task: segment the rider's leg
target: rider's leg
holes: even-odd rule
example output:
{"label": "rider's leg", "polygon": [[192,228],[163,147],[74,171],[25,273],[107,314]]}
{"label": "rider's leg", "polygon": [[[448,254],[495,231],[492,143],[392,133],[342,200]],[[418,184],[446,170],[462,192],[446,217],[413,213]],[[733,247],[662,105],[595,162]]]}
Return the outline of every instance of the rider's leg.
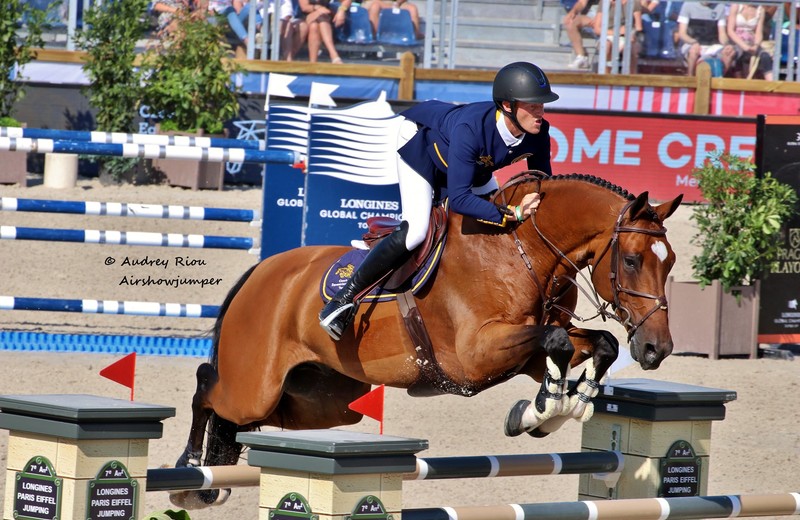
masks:
{"label": "rider's leg", "polygon": [[[361,265],[346,284],[323,309],[319,316],[321,326],[336,340],[340,339],[343,332],[350,324],[357,310],[354,298],[362,291],[379,280],[391,270],[401,266],[409,258],[410,254],[424,239],[427,232],[432,204],[433,189],[424,178],[406,164],[398,155],[398,174],[403,220],[402,224],[390,235],[383,239],[375,248],[370,251]],[[410,121],[403,121],[400,127],[397,146],[398,150],[417,133],[417,125]]]}
{"label": "rider's leg", "polygon": [[319,316],[321,325],[333,339],[338,340],[344,331],[350,324],[355,314],[356,308],[354,300],[357,295],[378,281],[391,270],[399,267],[408,260],[410,254],[405,244],[408,227],[407,222],[402,222],[391,234],[379,242],[367,255],[362,263],[345,285],[322,310]]}

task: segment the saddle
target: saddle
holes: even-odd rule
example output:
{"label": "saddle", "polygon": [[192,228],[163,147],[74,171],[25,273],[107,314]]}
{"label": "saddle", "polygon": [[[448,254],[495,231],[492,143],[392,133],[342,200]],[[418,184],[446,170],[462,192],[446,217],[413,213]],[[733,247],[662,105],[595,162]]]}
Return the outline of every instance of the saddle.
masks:
{"label": "saddle", "polygon": [[[382,280],[359,295],[359,300],[383,302],[397,299],[397,291],[409,285],[412,293],[418,292],[430,278],[441,256],[446,236],[447,224],[447,206],[435,206],[432,210],[427,234],[421,245],[414,249],[410,258],[406,263],[391,272]],[[367,220],[368,230],[361,238],[368,249],[351,249],[335,261],[328,269],[321,280],[320,293],[324,302],[330,301],[351,276],[371,248],[391,233],[401,222],[388,217],[372,217]]]}
{"label": "saddle", "polygon": [[[447,228],[447,209],[442,206],[434,206],[431,212],[430,221],[425,239],[412,253],[411,258],[399,268],[394,271],[383,285],[387,288],[392,289],[400,287],[422,267],[433,252],[434,247],[443,242]],[[363,242],[371,249],[384,238],[390,234],[402,223],[398,220],[388,217],[379,216],[367,218],[368,231],[362,237]]]}

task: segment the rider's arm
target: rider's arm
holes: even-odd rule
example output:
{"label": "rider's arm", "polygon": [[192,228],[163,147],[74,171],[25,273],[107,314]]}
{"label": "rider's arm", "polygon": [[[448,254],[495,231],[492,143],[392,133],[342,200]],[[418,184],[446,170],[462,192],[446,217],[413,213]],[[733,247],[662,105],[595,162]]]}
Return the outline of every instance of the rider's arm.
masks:
{"label": "rider's arm", "polygon": [[451,137],[447,160],[447,191],[451,210],[466,216],[472,217],[484,222],[500,226],[506,225],[509,215],[505,208],[500,208],[487,200],[476,195],[472,192],[473,182],[479,172],[477,160],[480,154],[480,149],[473,129],[466,125],[459,125]]}

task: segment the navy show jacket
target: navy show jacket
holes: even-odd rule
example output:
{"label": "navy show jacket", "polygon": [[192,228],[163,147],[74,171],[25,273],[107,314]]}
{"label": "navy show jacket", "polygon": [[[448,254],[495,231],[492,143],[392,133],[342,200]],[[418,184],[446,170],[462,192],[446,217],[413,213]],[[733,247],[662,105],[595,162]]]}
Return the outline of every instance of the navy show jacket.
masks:
{"label": "navy show jacket", "polygon": [[494,171],[512,163],[514,159],[526,154],[532,154],[527,159],[529,169],[540,170],[551,176],[549,123],[543,119],[539,134],[525,134],[521,143],[514,147],[507,147],[497,129],[497,119],[502,116],[492,101],[459,105],[438,101],[425,101],[400,113],[407,119],[416,122],[420,128],[416,135],[397,151],[403,160],[430,183],[438,200],[448,196],[450,209],[460,214],[499,224],[503,221],[503,216],[495,205],[473,193],[470,188],[482,186],[489,182]]}

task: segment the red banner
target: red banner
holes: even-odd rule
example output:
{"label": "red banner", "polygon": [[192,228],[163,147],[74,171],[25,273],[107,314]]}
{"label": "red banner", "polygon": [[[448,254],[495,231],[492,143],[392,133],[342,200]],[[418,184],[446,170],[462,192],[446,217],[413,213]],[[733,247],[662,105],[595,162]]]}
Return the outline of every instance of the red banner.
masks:
{"label": "red banner", "polygon": [[748,119],[653,116],[548,111],[546,117],[551,124],[552,165],[554,174],[584,173],[601,177],[635,194],[649,190],[651,200],[666,201],[683,192],[685,202],[696,202],[702,200],[691,172],[702,164],[708,153],[721,150],[745,157],[754,156],[756,140],[756,119]]}

